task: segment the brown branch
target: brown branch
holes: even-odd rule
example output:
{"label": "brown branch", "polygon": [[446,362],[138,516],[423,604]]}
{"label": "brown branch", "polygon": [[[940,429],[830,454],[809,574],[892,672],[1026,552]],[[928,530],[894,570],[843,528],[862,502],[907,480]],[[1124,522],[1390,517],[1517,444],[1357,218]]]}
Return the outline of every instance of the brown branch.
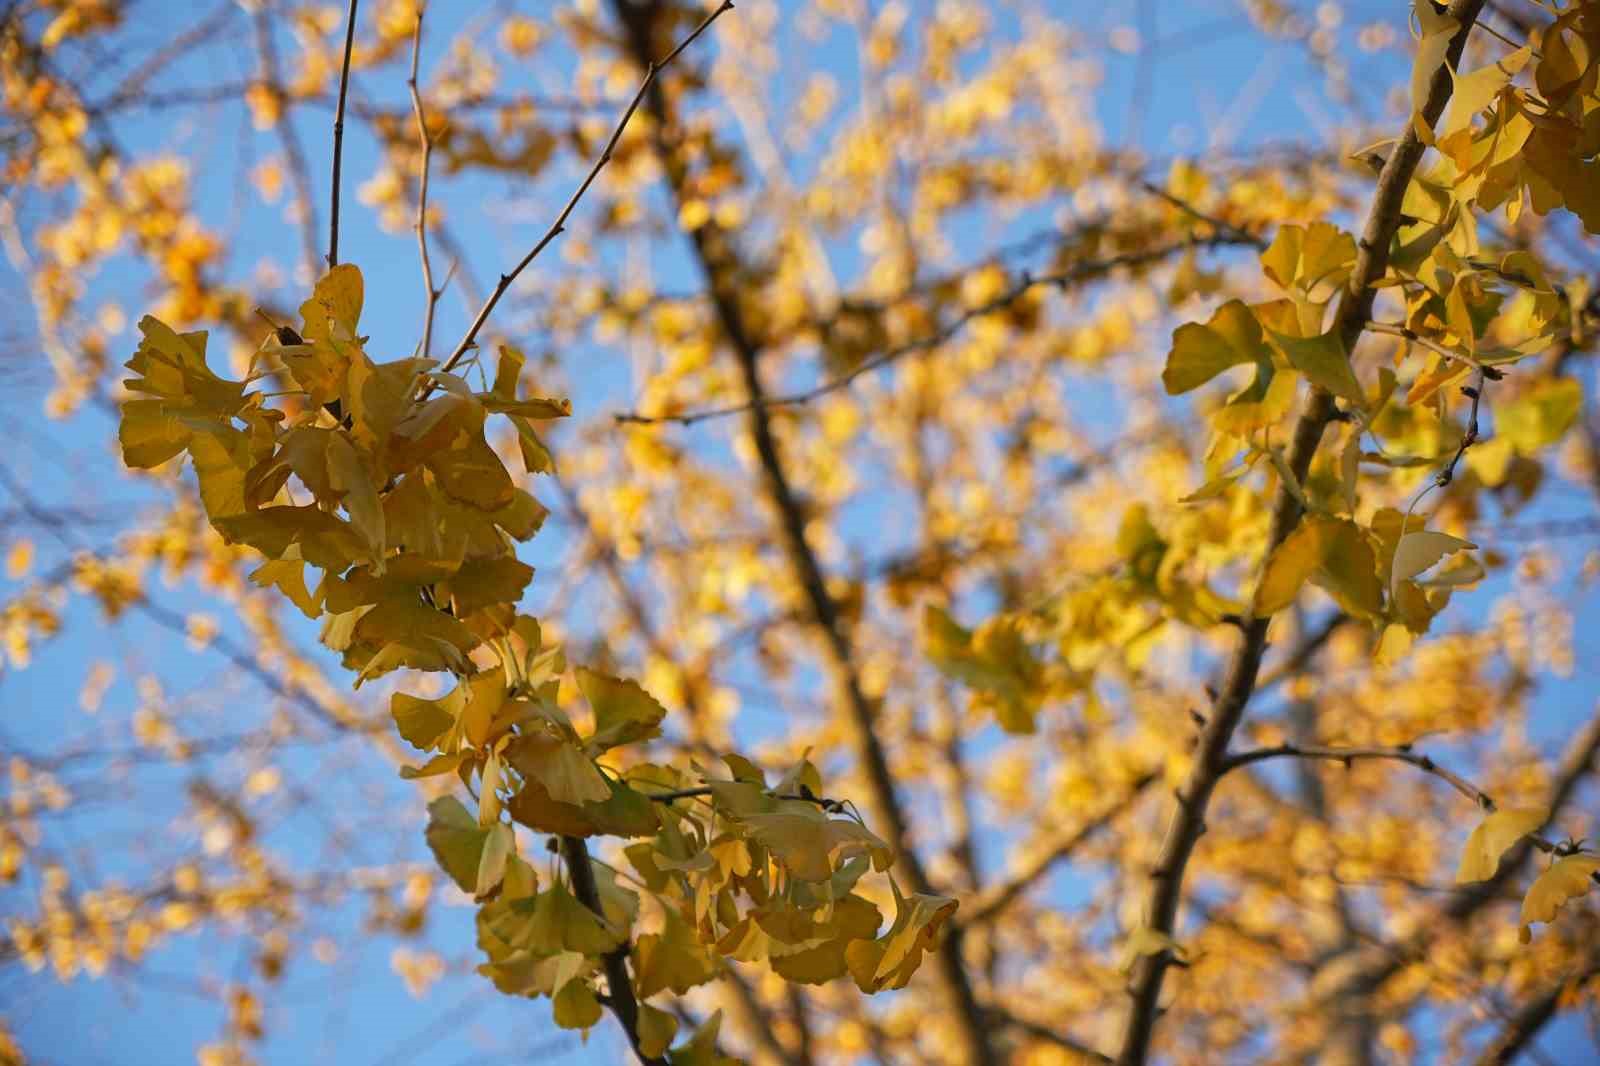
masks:
{"label": "brown branch", "polygon": [[[805,802],[814,804],[830,813],[840,813],[846,809],[845,803],[840,801],[814,795],[807,790],[800,793],[770,793],[771,797],[778,800]],[[698,786],[657,793],[643,793],[645,797],[655,802],[668,803],[683,799],[713,797],[716,791],[710,786]]]}
{"label": "brown branch", "polygon": [[1278,758],[1292,758],[1341,762],[1348,766],[1358,760],[1386,760],[1404,762],[1439,778],[1486,811],[1495,811],[1496,804],[1490,795],[1466,779],[1442,766],[1430,757],[1412,750],[1409,746],[1379,747],[1348,747],[1284,744],[1235,753],[1222,760],[1219,776],[1255,763]]}
{"label": "brown branch", "polygon": [[[773,428],[759,371],[760,345],[745,318],[740,279],[747,274],[727,234],[713,220],[690,234],[695,258],[709,290],[721,330],[737,362],[748,405],[746,424],[758,461],[763,495],[778,518],[778,539],[794,582],[799,586],[812,623],[822,642],[825,672],[847,716],[852,743],[866,783],[875,825],[891,841],[913,892],[930,893],[932,883],[911,844],[910,824],[897,796],[885,749],[875,732],[878,712],[862,687],[849,637],[816,555],[805,539],[805,512],[792,486]],[[962,958],[962,932],[955,926],[935,952],[935,974],[950,1007],[961,1043],[960,1054],[968,1066],[997,1066],[1000,1060]],[[654,148],[675,201],[680,205],[688,199],[689,168],[677,141],[679,128],[664,92],[657,85],[648,94]],[[613,9],[627,32],[627,45],[635,63],[648,66],[658,26],[669,9],[661,4],[636,5],[624,0],[613,0]]]}
{"label": "brown branch", "polygon": [[425,359],[431,356],[431,342],[436,308],[442,292],[434,283],[427,237],[427,203],[433,140],[427,127],[422,100],[418,86],[418,74],[424,7],[419,6],[416,18],[408,86],[420,142],[419,183],[415,228],[419,251],[420,264],[425,293],[425,306],[420,355]]}
{"label": "brown branch", "polygon": [[[1198,744],[1193,764],[1178,792],[1178,803],[1150,877],[1146,922],[1153,931],[1171,937],[1175,932],[1187,864],[1204,829],[1208,804],[1228,755],[1228,746],[1253,694],[1265,647],[1269,619],[1245,617],[1242,642],[1232,656]],[[1412,120],[1381,170],[1349,282],[1336,308],[1333,325],[1346,352],[1352,352],[1371,318],[1376,284],[1384,275],[1393,238],[1400,227],[1404,194],[1425,149]],[[1132,999],[1118,1060],[1124,1066],[1142,1066],[1148,1060],[1165,974],[1174,961],[1170,952],[1160,952],[1140,960],[1133,978]],[[1420,120],[1431,127],[1442,113],[1453,89],[1452,75],[1484,0],[1453,0],[1447,11],[1459,26],[1420,106]],[[1295,481],[1303,482],[1335,410],[1332,395],[1314,386],[1294,431],[1288,466]],[[1299,524],[1302,510],[1292,486],[1285,483],[1279,487],[1266,554],[1283,542]]]}
{"label": "brown branch", "polygon": [[[668,1066],[666,1058],[646,1055],[641,1049],[638,1023],[639,1011],[632,980],[627,967],[629,944],[626,940],[603,956],[602,965],[607,981],[607,994],[603,1001],[621,1025],[632,1049],[645,1066]],[[561,836],[560,841],[562,853],[571,881],[574,896],[599,918],[606,920],[585,841],[581,837]]]}
{"label": "brown branch", "polygon": [[446,373],[454,368],[474,345],[478,334],[501,298],[520,274],[565,228],[565,223],[589,188],[612,158],[615,149],[628,123],[655,83],[658,73],[671,63],[721,15],[734,7],[732,0],[724,1],[702,20],[697,27],[662,59],[645,61],[646,73],[638,91],[624,112],[600,155],[549,229],[508,273],[502,274],[495,288],[479,310],[467,332],[442,368]]}
{"label": "brown branch", "polygon": [[327,263],[330,268],[338,264],[338,250],[342,153],[345,113],[357,10],[359,0],[350,0],[347,16],[347,26],[338,96],[333,125],[334,140],[332,162],[330,231]]}
{"label": "brown branch", "polygon": [[1555,1016],[1564,1000],[1571,1001],[1573,991],[1600,974],[1600,955],[1577,971],[1564,977],[1515,1011],[1476,1060],[1478,1066],[1507,1066],[1528,1049],[1539,1033]]}
{"label": "brown branch", "polygon": [[937,347],[953,338],[974,320],[1011,309],[1034,289],[1052,287],[1062,292],[1078,284],[1107,274],[1119,268],[1139,266],[1158,261],[1189,248],[1258,243],[1255,237],[1219,234],[1208,238],[1193,237],[1176,243],[1084,262],[1057,273],[1034,275],[1025,272],[1018,283],[1005,292],[980,305],[968,309],[932,333],[895,346],[863,361],[848,371],[811,388],[796,392],[674,415],[648,416],[633,412],[616,413],[613,417],[618,424],[675,424],[687,427],[706,420],[746,413],[756,404],[768,409],[803,405],[850,386],[853,382],[908,355]]}

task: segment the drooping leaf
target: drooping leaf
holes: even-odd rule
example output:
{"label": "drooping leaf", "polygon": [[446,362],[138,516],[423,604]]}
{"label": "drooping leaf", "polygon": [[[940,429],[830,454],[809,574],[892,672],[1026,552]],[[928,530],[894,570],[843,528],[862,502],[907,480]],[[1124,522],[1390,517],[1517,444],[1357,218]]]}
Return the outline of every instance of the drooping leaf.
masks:
{"label": "drooping leaf", "polygon": [[505,877],[509,860],[515,853],[515,836],[510,826],[496,822],[489,827],[482,849],[476,877],[474,894],[476,898],[483,899],[496,890]]}
{"label": "drooping leaf", "polygon": [[440,865],[464,892],[476,894],[485,845],[490,833],[478,824],[477,819],[453,796],[444,796],[428,804],[429,823],[425,833],[427,843]]}
{"label": "drooping leaf", "polygon": [[1553,922],[1559,910],[1566,902],[1584,895],[1595,886],[1594,877],[1600,873],[1600,856],[1589,854],[1574,854],[1555,860],[1529,887],[1521,907],[1521,922],[1525,927],[1535,922]]}
{"label": "drooping leaf", "polygon": [[1541,808],[1506,808],[1489,813],[1468,837],[1455,880],[1460,884],[1487,880],[1496,874],[1502,855],[1525,836],[1538,830],[1548,818],[1548,812]]}
{"label": "drooping leaf", "polygon": [[510,762],[524,777],[538,781],[551,798],[559,802],[571,804],[599,803],[611,799],[611,789],[591,759],[572,741],[547,733],[522,734],[506,750]]}
{"label": "drooping leaf", "polygon": [[1199,387],[1229,368],[1270,359],[1270,353],[1263,341],[1262,328],[1249,307],[1238,299],[1222,304],[1206,324],[1190,323],[1180,326],[1174,333],[1162,380],[1169,395],[1178,395]]}
{"label": "drooping leaf", "polygon": [[1347,401],[1358,409],[1366,406],[1366,397],[1351,367],[1349,358],[1336,331],[1303,338],[1270,331],[1272,341],[1283,353],[1293,367],[1298,370],[1313,384]]}
{"label": "drooping leaf", "polygon": [[659,725],[666,713],[661,704],[635,682],[612,677],[579,666],[575,671],[578,687],[595,715],[595,730],[585,743],[590,751],[597,753],[659,735]]}
{"label": "drooping leaf", "polygon": [[676,1035],[679,1025],[677,1016],[642,1002],[639,1006],[638,1029],[640,1053],[647,1057],[659,1057],[667,1051]]}
{"label": "drooping leaf", "polygon": [[889,931],[880,940],[853,940],[846,949],[846,958],[852,976],[860,989],[867,993],[906,987],[920,965],[923,954],[935,946],[943,925],[958,909],[958,901],[947,897],[918,894],[905,897],[891,880],[897,906],[897,917]]}
{"label": "drooping leaf", "polygon": [[602,1008],[593,990],[586,981],[575,979],[568,982],[558,990],[553,998],[553,1019],[559,1027],[569,1029],[587,1029],[598,1023],[602,1015]]}
{"label": "drooping leaf", "polygon": [[1447,555],[1478,547],[1472,542],[1436,531],[1415,531],[1404,534],[1400,539],[1394,553],[1391,582],[1395,584],[1410,579],[1432,567]]}

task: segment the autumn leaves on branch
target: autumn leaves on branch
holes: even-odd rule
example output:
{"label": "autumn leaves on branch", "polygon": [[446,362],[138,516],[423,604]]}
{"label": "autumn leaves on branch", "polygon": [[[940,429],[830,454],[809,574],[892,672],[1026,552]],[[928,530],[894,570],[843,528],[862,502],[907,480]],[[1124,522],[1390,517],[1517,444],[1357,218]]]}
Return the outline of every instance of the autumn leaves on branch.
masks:
{"label": "autumn leaves on branch", "polygon": [[[1186,962],[1179,912],[1215,791],[1226,775],[1272,759],[1402,762],[1447,783],[1483,810],[1458,869],[1462,883],[1489,881],[1510,849],[1533,846],[1553,859],[1523,899],[1524,933],[1596,882],[1600,860],[1577,845],[1545,838],[1548,809],[1498,806],[1482,788],[1406,745],[1233,744],[1257,694],[1272,621],[1315,585],[1333,598],[1344,621],[1369,625],[1380,662],[1401,660],[1457,592],[1484,577],[1473,540],[1428,526],[1421,505],[1477,447],[1487,388],[1575,326],[1572,307],[1529,254],[1479,255],[1472,215],[1527,198],[1542,213],[1565,205],[1593,232],[1592,167],[1581,149],[1596,57],[1561,42],[1593,31],[1564,12],[1532,43],[1477,71],[1459,69],[1483,0],[1414,6],[1420,33],[1407,126],[1389,145],[1359,238],[1326,221],[1281,225],[1268,237],[1208,215],[1165,187],[1144,190],[1185,219],[1185,235],[1022,274],[796,391],[769,391],[761,375],[766,342],[744,311],[740,250],[715,220],[694,228],[689,241],[710,290],[717,334],[738,363],[738,397],[723,405],[621,413],[615,420],[641,427],[742,415],[785,566],[847,726],[865,793],[836,798],[808,758],[774,781],[750,759],[727,752],[718,767],[657,765],[644,758],[668,711],[637,683],[568,662],[517,604],[534,576],[516,549],[539,532],[547,513],[491,445],[488,426],[509,426],[527,478],[554,472],[542,425],[571,413],[567,401],[526,391],[523,353],[500,344],[490,386],[483,338],[493,313],[527,267],[563,233],[640,110],[679,214],[690,199],[672,88],[659,75],[733,5],[722,2],[658,60],[652,57],[671,8],[618,3],[625,52],[644,77],[598,155],[549,227],[493,287],[445,358],[432,358],[438,284],[428,242],[432,124],[417,83],[424,17],[417,15],[407,83],[420,152],[414,225],[425,299],[418,341],[410,357],[374,360],[358,330],[366,293],[360,268],[339,261],[341,157],[357,2],[350,0],[335,117],[327,269],[301,307],[299,329],[275,329],[239,381],[209,369],[206,336],[143,318],[118,432],[126,465],[149,470],[187,454],[212,528],[261,557],[249,580],[279,592],[320,629],[358,686],[403,669],[440,675],[429,695],[393,694],[390,713],[420,761],[402,776],[458,783],[473,802],[442,794],[429,803],[428,845],[452,881],[478,903],[479,971],[505,993],[549,998],[558,1025],[587,1030],[608,1010],[643,1063],[722,1062],[717,1014],[679,1042],[680,1016],[650,1001],[718,979],[730,960],[761,964],[796,985],[850,978],[865,993],[906,987],[928,954],[969,1062],[1005,1062],[1005,1030],[1028,1024],[989,1001],[965,948],[1064,854],[1103,829],[1122,808],[1112,804],[1060,838],[1056,851],[957,910],[918,858],[845,613],[807,533],[808,516],[773,419],[945,345],[981,318],[1017,313],[1046,294],[1206,248],[1253,248],[1276,296],[1256,303],[1234,298],[1175,330],[1160,381],[1170,396],[1190,393],[1241,367],[1251,382],[1210,408],[1205,482],[1181,502],[1200,506],[1257,479],[1269,486],[1271,514],[1253,578],[1235,595],[1166,560],[1169,543],[1143,510],[1131,508],[1117,537],[1119,574],[1096,583],[1096,611],[1158,599],[1162,618],[1238,633],[1177,786],[1167,833],[1146,872],[1143,920],[1125,936],[1129,1000],[1116,1061],[1134,1066],[1150,1059],[1169,970]],[[926,605],[920,633],[925,657],[973,696],[969,706],[1011,733],[1031,733],[1054,702],[1093,691],[1072,660],[1070,632],[1046,642],[1024,612],[1002,612],[968,629],[946,608]],[[1406,509],[1361,506],[1362,466],[1400,474],[1413,465],[1383,447],[1384,412],[1401,400],[1466,423]],[[1499,414],[1512,448],[1538,449],[1560,436],[1571,390],[1561,383]],[[1395,369],[1353,361],[1367,333],[1428,352],[1429,366],[1402,394]],[[1536,335],[1513,347],[1490,344],[1490,326],[1509,294],[1527,301]],[[550,837],[563,871],[544,877],[520,850],[518,827]],[[630,873],[590,853],[590,839],[619,838]],[[1045,1030],[1060,1049],[1109,1062],[1063,1034]],[[1373,317],[1379,289],[1399,308],[1398,322]],[[1135,775],[1128,805],[1161,778],[1148,768]],[[1287,440],[1273,436],[1297,408]]]}

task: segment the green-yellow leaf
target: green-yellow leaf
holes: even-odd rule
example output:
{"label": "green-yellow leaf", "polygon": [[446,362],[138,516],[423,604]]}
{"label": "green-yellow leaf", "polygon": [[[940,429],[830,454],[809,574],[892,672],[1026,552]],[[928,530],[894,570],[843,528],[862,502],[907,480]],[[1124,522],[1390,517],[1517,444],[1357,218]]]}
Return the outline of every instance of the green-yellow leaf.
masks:
{"label": "green-yellow leaf", "polygon": [[1177,395],[1199,387],[1229,368],[1270,359],[1270,353],[1262,339],[1262,328],[1249,307],[1238,299],[1222,304],[1206,324],[1190,323],[1180,326],[1174,333],[1162,379],[1168,395]]}
{"label": "green-yellow leaf", "polygon": [[1349,402],[1358,408],[1365,408],[1366,396],[1352,369],[1341,340],[1336,331],[1305,338],[1294,337],[1270,330],[1272,341],[1284,354],[1291,364],[1313,384]]}
{"label": "green-yellow leaf", "polygon": [[316,619],[321,613],[319,605],[307,590],[304,578],[304,561],[298,558],[286,558],[279,560],[269,560],[248,575],[252,582],[261,587],[277,587],[307,618]]}
{"label": "green-yellow leaf", "polygon": [[594,714],[594,731],[585,744],[591,752],[600,753],[620,745],[650,738],[659,734],[659,725],[665,715],[664,707],[635,682],[613,677],[579,666],[575,671],[578,687]]}
{"label": "green-yellow leaf", "polygon": [[515,837],[512,828],[502,823],[495,823],[489,829],[483,845],[476,877],[475,897],[482,900],[499,887],[506,874],[508,861],[515,853]]}
{"label": "green-yellow leaf", "polygon": [[598,1023],[603,1012],[592,988],[582,978],[568,981],[553,997],[553,1018],[558,1026],[568,1029],[587,1029]]}
{"label": "green-yellow leaf", "polygon": [[441,867],[463,891],[474,894],[477,890],[485,846],[490,834],[477,824],[476,818],[454,797],[446,796],[435,800],[428,807],[429,821],[424,837]]}
{"label": "green-yellow leaf", "polygon": [[463,702],[464,685],[440,700],[431,700],[396,692],[391,699],[391,714],[402,737],[415,747],[424,750],[432,749],[456,722]]}
{"label": "green-yellow leaf", "polygon": [[528,733],[517,738],[507,750],[508,761],[526,777],[538,781],[554,801],[572,804],[599,803],[611,798],[611,790],[603,776],[589,757],[574,744],[564,738],[545,733]]}
{"label": "green-yellow leaf", "polygon": [[1576,423],[1582,404],[1582,385],[1577,379],[1567,377],[1540,381],[1514,399],[1495,406],[1495,426],[1497,434],[1508,439],[1522,455],[1531,455],[1558,440]]}
{"label": "green-yellow leaf", "polygon": [[661,1056],[667,1051],[676,1035],[679,1021],[676,1016],[647,1004],[640,1004],[637,1027],[640,1054],[648,1058]]}
{"label": "green-yellow leaf", "polygon": [[1258,616],[1268,615],[1286,607],[1295,600],[1302,586],[1322,565],[1329,524],[1314,518],[1308,518],[1275,548],[1268,560],[1256,591],[1252,610]]}

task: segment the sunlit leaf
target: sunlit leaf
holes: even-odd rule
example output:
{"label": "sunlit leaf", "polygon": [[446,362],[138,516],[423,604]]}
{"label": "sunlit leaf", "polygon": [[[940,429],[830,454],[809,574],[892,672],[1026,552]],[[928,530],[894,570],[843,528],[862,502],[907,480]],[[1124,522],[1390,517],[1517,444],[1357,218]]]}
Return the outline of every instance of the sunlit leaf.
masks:
{"label": "sunlit leaf", "polygon": [[1502,855],[1525,836],[1538,830],[1548,818],[1548,812],[1541,808],[1506,808],[1489,813],[1471,833],[1466,843],[1455,879],[1460,884],[1487,880],[1495,875]]}

